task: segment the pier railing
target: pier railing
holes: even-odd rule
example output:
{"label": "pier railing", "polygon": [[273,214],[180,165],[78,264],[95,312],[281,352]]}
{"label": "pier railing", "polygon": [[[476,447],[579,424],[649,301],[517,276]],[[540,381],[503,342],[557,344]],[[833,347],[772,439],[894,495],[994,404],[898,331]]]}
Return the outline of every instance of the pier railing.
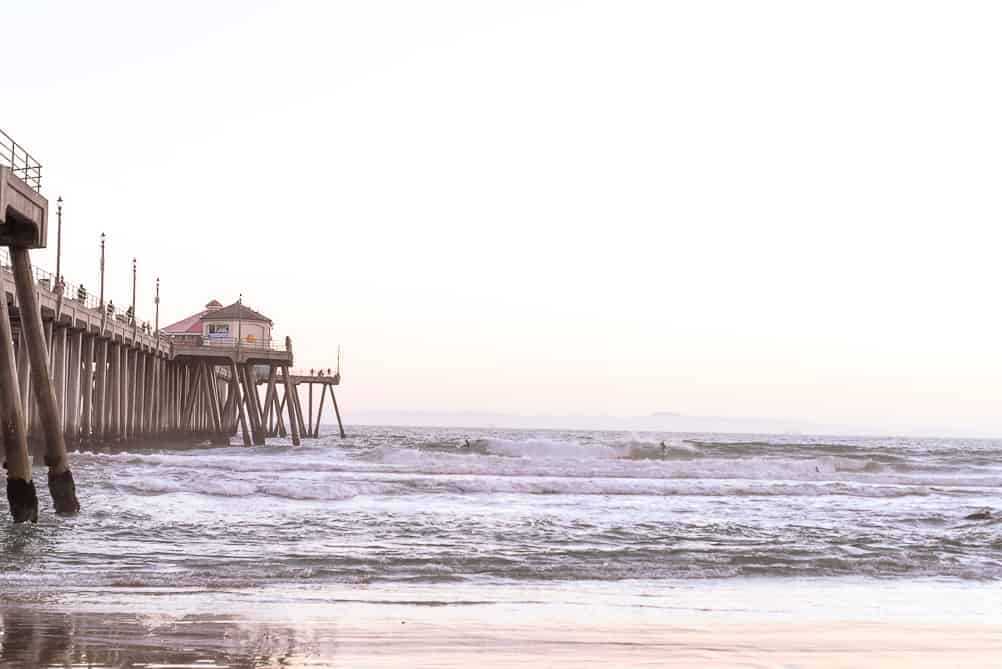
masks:
{"label": "pier railing", "polygon": [[40,192],[41,182],[41,165],[21,146],[2,130],[0,130],[0,164],[10,167],[12,172],[36,192]]}
{"label": "pier railing", "polygon": [[290,368],[290,374],[294,376],[313,377],[329,377],[333,378],[340,375],[340,370],[333,368]]}
{"label": "pier railing", "polygon": [[[32,270],[35,281],[39,288],[50,292],[56,295],[62,294],[64,303],[71,302],[100,313],[102,306],[98,295],[91,293],[81,285],[63,282],[61,287],[54,274],[38,266],[33,266]],[[107,310],[113,303],[109,301],[105,303],[104,307],[107,311],[107,320],[132,325],[132,321],[128,315],[127,310],[116,307],[111,310]],[[10,272],[12,265],[8,249],[0,247],[0,269]],[[148,321],[136,320],[137,329],[148,333],[152,333],[152,326]]]}
{"label": "pier railing", "polygon": [[195,334],[188,334],[184,335],[175,335],[172,339],[178,345],[229,348],[239,348],[249,350],[287,351],[284,339],[274,338],[267,340],[258,340],[250,341],[224,337],[211,337]]}

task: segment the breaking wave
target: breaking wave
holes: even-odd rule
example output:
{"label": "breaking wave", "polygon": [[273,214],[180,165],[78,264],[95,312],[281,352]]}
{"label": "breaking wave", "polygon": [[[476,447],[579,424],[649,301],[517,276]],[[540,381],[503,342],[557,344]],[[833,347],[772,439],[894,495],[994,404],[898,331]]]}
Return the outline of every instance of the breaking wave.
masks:
{"label": "breaking wave", "polygon": [[[186,583],[248,588],[264,583],[334,580],[338,582],[660,578],[859,575],[1002,578],[1002,514],[997,507],[1002,475],[997,446],[990,442],[807,437],[750,437],[542,431],[536,432],[358,428],[353,438],[307,441],[300,448],[278,439],[266,447],[199,447],[76,452],[70,456],[86,512],[72,519],[74,542],[47,544],[42,552],[30,555],[32,570],[47,573],[53,588],[65,583],[132,587]],[[0,582],[6,589],[50,587],[22,567],[26,556],[17,550],[0,557]],[[8,528],[7,542],[20,546],[21,530]]]}

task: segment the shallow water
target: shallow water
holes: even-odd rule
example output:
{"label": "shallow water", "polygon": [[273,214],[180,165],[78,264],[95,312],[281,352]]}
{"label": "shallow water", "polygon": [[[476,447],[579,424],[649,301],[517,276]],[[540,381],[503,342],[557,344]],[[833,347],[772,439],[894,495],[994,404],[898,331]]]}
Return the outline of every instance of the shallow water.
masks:
{"label": "shallow water", "polygon": [[[297,664],[328,657],[344,639],[382,638],[402,606],[412,619],[451,630],[448,611],[487,611],[469,623],[512,630],[510,616],[531,617],[538,608],[556,616],[555,639],[572,634],[586,604],[608,618],[651,621],[643,612],[680,610],[713,624],[737,607],[743,624],[780,621],[769,600],[804,587],[825,590],[823,609],[843,611],[842,620],[888,621],[892,608],[869,610],[867,593],[902,587],[896,623],[922,622],[923,611],[956,602],[955,613],[939,622],[985,624],[995,609],[980,605],[984,592],[997,601],[1002,574],[1002,459],[998,442],[978,440],[896,439],[410,429],[355,427],[347,440],[326,437],[297,448],[279,439],[266,447],[122,448],[74,453],[72,463],[84,511],[75,518],[56,518],[44,493],[39,525],[1,527],[0,590],[4,607],[4,647],[8,662],[22,661],[17,641],[26,629],[71,629],[74,648],[132,647],[151,639],[152,651],[191,648],[214,662],[230,658],[241,666],[271,666],[278,656],[235,660],[237,649],[291,636]],[[366,610],[374,626],[334,638]],[[810,605],[783,608],[788,621],[802,622]],[[139,666],[91,656],[93,666]],[[983,520],[964,517],[986,508],[995,511]],[[44,492],[44,471],[36,468],[36,485]]]}

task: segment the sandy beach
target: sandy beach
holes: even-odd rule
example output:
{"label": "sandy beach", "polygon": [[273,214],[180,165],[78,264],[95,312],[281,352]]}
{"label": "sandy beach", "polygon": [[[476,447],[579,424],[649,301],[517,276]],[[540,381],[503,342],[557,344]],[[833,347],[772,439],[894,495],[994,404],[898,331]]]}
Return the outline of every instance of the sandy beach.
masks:
{"label": "sandy beach", "polygon": [[908,584],[862,580],[779,582],[767,580],[753,582],[655,583],[651,582],[597,583],[544,587],[390,586],[355,588],[274,588],[252,593],[145,589],[49,593],[46,604],[21,603],[3,609],[3,667],[176,667],[509,667],[523,665],[546,667],[672,666],[687,667],[995,667],[1002,659],[1002,617],[994,604],[1002,593],[997,585],[932,582]]}

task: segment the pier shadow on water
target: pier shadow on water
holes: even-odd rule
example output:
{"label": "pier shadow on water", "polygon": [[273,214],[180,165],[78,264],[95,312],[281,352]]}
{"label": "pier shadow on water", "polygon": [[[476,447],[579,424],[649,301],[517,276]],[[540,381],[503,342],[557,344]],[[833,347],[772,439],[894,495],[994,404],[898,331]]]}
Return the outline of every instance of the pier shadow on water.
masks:
{"label": "pier shadow on water", "polygon": [[282,667],[308,664],[312,666],[333,666],[334,642],[332,629],[307,630],[280,625],[246,624],[224,617],[191,616],[183,617],[94,613],[78,614],[42,611],[28,608],[0,608],[0,667],[14,669],[72,667],[109,668],[197,666],[201,669]]}

